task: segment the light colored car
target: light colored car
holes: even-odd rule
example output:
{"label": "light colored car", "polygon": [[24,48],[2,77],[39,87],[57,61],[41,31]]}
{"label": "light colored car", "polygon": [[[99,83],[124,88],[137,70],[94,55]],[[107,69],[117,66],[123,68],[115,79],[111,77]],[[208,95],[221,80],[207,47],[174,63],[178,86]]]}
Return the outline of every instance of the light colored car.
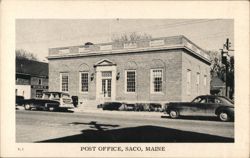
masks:
{"label": "light colored car", "polygon": [[58,109],[71,109],[75,107],[76,107],[76,105],[77,101],[72,99],[69,94],[62,92],[43,92],[43,95],[41,99],[31,99],[25,100],[25,102],[24,106],[25,110],[30,110],[33,108],[47,110],[52,111]]}

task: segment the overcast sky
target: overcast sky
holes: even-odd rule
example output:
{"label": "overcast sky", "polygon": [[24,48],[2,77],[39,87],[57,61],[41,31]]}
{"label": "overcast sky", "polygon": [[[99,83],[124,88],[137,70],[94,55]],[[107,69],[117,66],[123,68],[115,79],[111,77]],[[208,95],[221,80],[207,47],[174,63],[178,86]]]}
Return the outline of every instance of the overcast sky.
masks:
{"label": "overcast sky", "polygon": [[16,49],[23,49],[37,55],[40,61],[47,61],[46,57],[48,56],[48,48],[77,45],[81,45],[87,42],[98,43],[110,42],[113,35],[121,35],[121,34],[134,32],[150,34],[153,38],[160,37],[164,37],[178,35],[184,35],[203,49],[207,50],[218,51],[220,50],[228,37],[232,44],[232,49],[234,42],[234,35],[233,20],[209,19],[185,19],[181,20],[157,19],[112,19],[80,20],[40,20],[20,19],[16,21]]}

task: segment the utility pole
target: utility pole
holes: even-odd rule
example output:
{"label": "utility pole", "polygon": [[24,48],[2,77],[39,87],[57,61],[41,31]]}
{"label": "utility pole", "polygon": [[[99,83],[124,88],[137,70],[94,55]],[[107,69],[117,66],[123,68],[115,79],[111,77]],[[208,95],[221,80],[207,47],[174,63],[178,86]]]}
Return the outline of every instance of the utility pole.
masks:
{"label": "utility pole", "polygon": [[228,94],[228,77],[227,79],[228,73],[228,69],[229,67],[227,57],[229,56],[228,53],[230,49],[231,45],[231,41],[230,43],[229,38],[228,39],[227,37],[226,42],[223,46],[223,50],[222,48],[221,51],[222,64],[224,64],[226,68],[225,72],[225,76],[226,92],[226,97],[230,96]]}

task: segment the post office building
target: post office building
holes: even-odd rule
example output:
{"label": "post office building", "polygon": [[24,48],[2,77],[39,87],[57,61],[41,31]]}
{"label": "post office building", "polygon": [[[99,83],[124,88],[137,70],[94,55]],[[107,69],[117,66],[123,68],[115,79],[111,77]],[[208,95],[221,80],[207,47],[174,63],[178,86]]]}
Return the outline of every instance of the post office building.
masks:
{"label": "post office building", "polygon": [[55,48],[50,48],[48,57],[49,63],[49,91],[60,91],[67,92],[71,95],[78,96],[81,101],[94,101],[98,102],[111,101],[138,102],[158,102],[181,101],[189,101],[198,95],[209,94],[210,90],[210,62],[209,55],[202,49],[184,36],[175,36],[171,37],[153,38],[152,39],[129,42],[119,42],[95,44],[87,43],[83,45]]}

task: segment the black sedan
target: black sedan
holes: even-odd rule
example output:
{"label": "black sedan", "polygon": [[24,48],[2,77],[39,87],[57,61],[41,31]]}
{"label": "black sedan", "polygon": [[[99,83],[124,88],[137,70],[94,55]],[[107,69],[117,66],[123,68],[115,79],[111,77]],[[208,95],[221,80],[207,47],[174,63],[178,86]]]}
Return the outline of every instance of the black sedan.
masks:
{"label": "black sedan", "polygon": [[234,102],[227,98],[222,96],[204,95],[203,96],[199,96],[194,99],[193,101],[189,102],[171,102],[166,104],[166,113],[172,118],[177,118],[180,116],[217,116],[221,121],[225,121],[234,120]]}

